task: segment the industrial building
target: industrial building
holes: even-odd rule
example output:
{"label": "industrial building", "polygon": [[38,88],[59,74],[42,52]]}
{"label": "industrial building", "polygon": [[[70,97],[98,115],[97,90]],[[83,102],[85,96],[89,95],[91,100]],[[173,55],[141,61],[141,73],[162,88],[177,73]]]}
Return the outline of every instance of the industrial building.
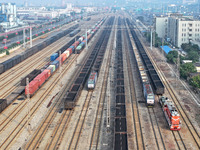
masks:
{"label": "industrial building", "polygon": [[0,3],[0,22],[1,30],[3,31],[7,31],[13,28],[17,27],[21,25],[24,25],[24,23],[20,21],[17,17],[17,14],[16,7],[15,3]]}

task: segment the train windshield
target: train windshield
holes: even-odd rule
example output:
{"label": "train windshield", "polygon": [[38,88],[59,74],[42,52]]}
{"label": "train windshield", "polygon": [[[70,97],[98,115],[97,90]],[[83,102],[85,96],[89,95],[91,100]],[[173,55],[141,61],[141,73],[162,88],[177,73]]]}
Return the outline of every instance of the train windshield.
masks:
{"label": "train windshield", "polygon": [[95,81],[92,80],[89,80],[88,83],[91,84]]}
{"label": "train windshield", "polygon": [[148,95],[148,99],[154,99],[154,95]]}

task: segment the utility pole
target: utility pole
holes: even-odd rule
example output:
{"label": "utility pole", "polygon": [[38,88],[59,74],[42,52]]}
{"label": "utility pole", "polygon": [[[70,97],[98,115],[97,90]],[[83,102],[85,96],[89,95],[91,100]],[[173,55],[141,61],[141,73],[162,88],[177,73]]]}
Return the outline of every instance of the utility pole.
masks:
{"label": "utility pole", "polygon": [[31,130],[30,117],[30,98],[29,85],[29,78],[26,78],[26,84],[27,98],[27,102],[28,110],[27,117],[28,115],[27,122],[27,127],[29,133]]}
{"label": "utility pole", "polygon": [[32,47],[32,27],[30,25],[30,47]]}
{"label": "utility pole", "polygon": [[151,32],[151,44],[150,42],[151,45],[150,46],[152,51],[152,27],[150,28]]}
{"label": "utility pole", "polygon": [[180,62],[179,51],[178,53],[177,63],[177,67],[176,80],[176,88],[178,88],[177,84],[178,85],[177,83],[179,79],[179,74]]}
{"label": "utility pole", "polygon": [[163,55],[164,47],[164,38],[162,36],[162,53]]}
{"label": "utility pole", "polygon": [[25,27],[23,30],[23,39],[24,43],[23,41],[24,49],[26,45],[25,36]]}
{"label": "utility pole", "polygon": [[109,89],[106,94],[107,94],[107,129],[111,128],[110,127],[110,104],[111,98],[110,100],[111,94],[110,95],[111,90],[110,92],[111,84],[111,69],[109,70],[110,80],[108,85],[108,89]]}
{"label": "utility pole", "polygon": [[60,64],[59,70],[60,68],[59,72],[61,73],[62,69],[61,71],[61,64],[62,66],[61,61],[61,51],[59,51],[59,66]]}
{"label": "utility pole", "polygon": [[86,30],[86,50],[88,50],[87,37],[87,27]]}
{"label": "utility pole", "polygon": [[60,69],[59,71],[60,75],[59,73],[60,86],[60,90],[62,88],[62,84],[61,77],[62,69],[61,56],[61,51],[59,51],[59,60],[60,58],[59,62],[59,66],[60,64],[59,69]]}

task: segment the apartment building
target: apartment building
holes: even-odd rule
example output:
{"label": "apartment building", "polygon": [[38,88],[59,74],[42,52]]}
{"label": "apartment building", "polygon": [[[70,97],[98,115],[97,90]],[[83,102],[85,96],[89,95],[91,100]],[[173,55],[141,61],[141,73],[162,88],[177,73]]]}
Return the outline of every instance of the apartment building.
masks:
{"label": "apartment building", "polygon": [[[200,42],[200,22],[199,20],[195,20],[191,17],[185,17],[179,14],[170,14],[172,15],[168,16],[167,23],[167,28],[164,18],[163,20],[155,19],[157,22],[161,22],[163,23],[159,23],[160,25],[161,26],[157,29],[156,30],[156,31],[161,38],[164,37],[164,38],[169,40],[174,46],[179,47],[180,47],[182,43],[197,42],[197,43]],[[163,30],[166,31],[168,32],[164,32],[163,32]],[[155,22],[155,24],[158,24],[158,23]],[[157,30],[159,29],[160,27],[160,30]],[[162,34],[164,33],[164,35]]]}

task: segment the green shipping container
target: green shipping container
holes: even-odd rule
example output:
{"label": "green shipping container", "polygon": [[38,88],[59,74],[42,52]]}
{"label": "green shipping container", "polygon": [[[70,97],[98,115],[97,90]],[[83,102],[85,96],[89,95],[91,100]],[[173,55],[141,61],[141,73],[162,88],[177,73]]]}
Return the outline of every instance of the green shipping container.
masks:
{"label": "green shipping container", "polygon": [[56,68],[55,65],[51,65],[48,67],[52,67],[53,68],[53,72],[55,72]]}

